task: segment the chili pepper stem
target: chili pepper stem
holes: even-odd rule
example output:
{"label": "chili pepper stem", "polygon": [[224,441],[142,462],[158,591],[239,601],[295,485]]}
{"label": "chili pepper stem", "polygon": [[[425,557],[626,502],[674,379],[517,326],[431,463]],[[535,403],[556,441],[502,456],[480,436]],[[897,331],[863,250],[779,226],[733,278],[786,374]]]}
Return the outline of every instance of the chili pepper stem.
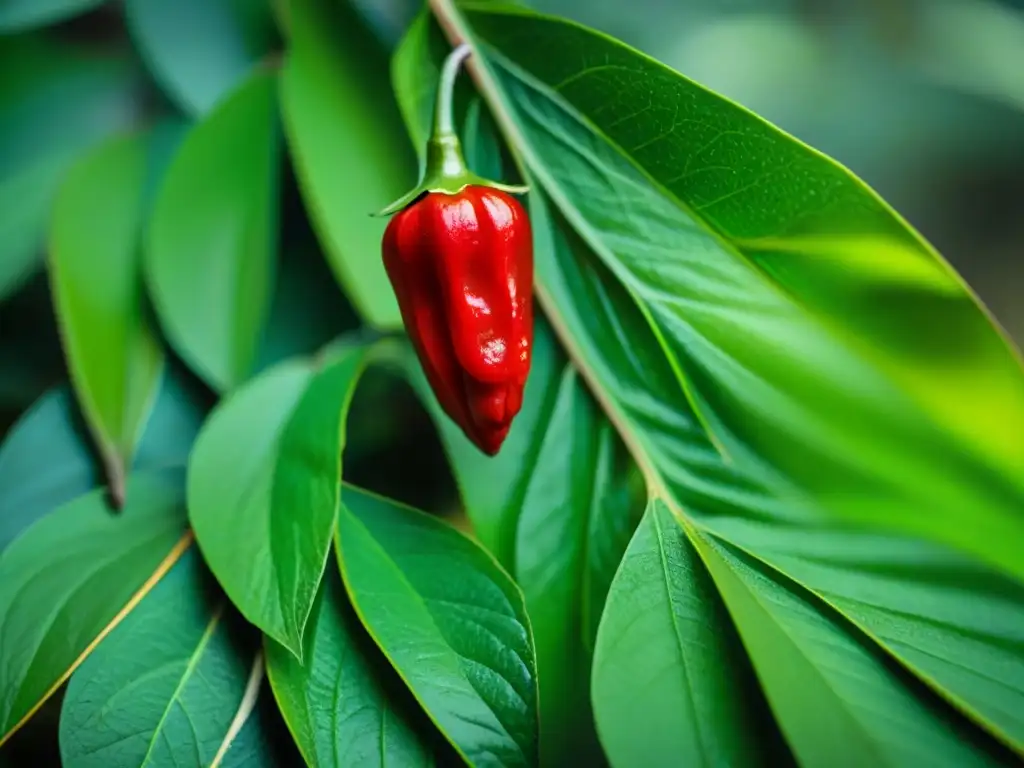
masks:
{"label": "chili pepper stem", "polygon": [[480,177],[470,171],[464,158],[460,141],[454,127],[454,93],[456,80],[463,63],[473,52],[468,43],[463,43],[454,49],[446,58],[442,67],[435,104],[433,127],[426,149],[426,160],[422,178],[416,187],[379,212],[376,216],[387,216],[405,208],[424,194],[432,192],[454,195],[471,185],[489,187],[515,194],[528,192],[528,186],[510,185]]}

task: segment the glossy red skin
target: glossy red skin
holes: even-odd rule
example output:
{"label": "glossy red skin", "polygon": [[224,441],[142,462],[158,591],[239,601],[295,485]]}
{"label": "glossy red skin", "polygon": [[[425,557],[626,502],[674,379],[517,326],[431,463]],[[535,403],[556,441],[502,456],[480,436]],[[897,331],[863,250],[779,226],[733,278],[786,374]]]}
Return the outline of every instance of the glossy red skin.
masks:
{"label": "glossy red skin", "polygon": [[527,215],[518,200],[498,189],[471,185],[455,195],[431,192],[396,214],[389,223],[383,241],[383,259],[407,329],[428,380],[445,412],[485,454],[497,454],[522,403],[523,389],[530,369],[533,326],[532,288],[534,271],[531,229]]}

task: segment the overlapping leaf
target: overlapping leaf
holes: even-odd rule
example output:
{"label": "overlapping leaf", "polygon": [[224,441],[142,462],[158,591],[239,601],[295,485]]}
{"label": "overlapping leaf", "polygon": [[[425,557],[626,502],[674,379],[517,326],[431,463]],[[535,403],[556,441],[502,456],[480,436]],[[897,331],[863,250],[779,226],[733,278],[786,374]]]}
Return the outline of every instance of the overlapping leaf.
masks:
{"label": "overlapping leaf", "polygon": [[67,678],[90,651],[156,583],[187,547],[192,537],[187,533],[180,472],[139,474],[129,478],[126,506],[118,515],[110,510],[104,490],[96,490],[71,502],[37,522],[0,555],[0,741],[6,740]]}
{"label": "overlapping leaf", "polygon": [[187,135],[170,166],[159,193],[147,235],[145,259],[148,286],[164,332],[181,357],[211,386],[222,391],[238,386],[252,373],[271,300],[277,242],[280,143],[276,109],[276,73],[262,68],[253,73]]}
{"label": "overlapping leaf", "polygon": [[346,486],[337,529],[338,553],[345,585],[359,618],[432,720],[459,753],[471,764],[536,765],[538,745],[537,684],[532,638],[523,599],[513,582],[481,548],[442,522],[411,509]]}
{"label": "overlapping leaf", "polygon": [[268,674],[283,714],[308,765],[318,768],[333,766],[430,766],[435,764],[431,733],[434,729],[371,640],[353,612],[335,567],[326,572],[305,635],[301,664],[288,650],[270,641],[266,642]]}
{"label": "overlapping leaf", "polygon": [[[81,151],[97,140],[130,123],[134,116],[133,100],[140,77],[123,51],[101,53],[63,43],[58,46],[40,35],[6,37],[0,55],[0,186],[0,208],[5,212],[0,221],[0,300],[21,286],[38,265],[51,204],[62,176]],[[8,14],[42,6],[35,0],[8,7]]]}
{"label": "overlapping leaf", "polygon": [[150,135],[144,133],[113,139],[87,155],[70,170],[55,200],[50,239],[50,272],[53,296],[65,352],[76,395],[100,451],[114,498],[123,498],[125,476],[160,383],[164,364],[163,350],[144,316],[140,238],[144,213],[144,193],[147,176]]}
{"label": "overlapping leaf", "polygon": [[692,537],[731,613],[781,727],[801,764],[860,765],[877,764],[953,766],[1014,764],[1012,757],[972,728],[949,707],[943,707],[925,687],[913,681],[876,647],[864,638],[839,626],[844,620],[770,572],[765,566],[699,534]]}
{"label": "overlapping leaf", "polygon": [[453,465],[475,536],[506,565],[523,591],[534,631],[541,696],[541,717],[546,726],[541,746],[545,761],[560,765],[570,759],[598,759],[589,701],[590,662],[598,624],[611,581],[639,516],[639,477],[616,434],[557,347],[546,324],[540,318],[535,330],[533,363],[522,410],[497,458],[485,457],[440,410],[414,360],[408,365],[434,414]]}
{"label": "overlapping leaf", "polygon": [[66,765],[101,768],[133,768],[137,766],[218,765],[277,766],[267,730],[258,726],[255,704],[258,695],[270,696],[269,689],[259,693],[264,669],[258,634],[244,624],[212,582],[197,552],[190,550],[140,604],[105,638],[71,678],[63,704],[60,726],[61,755]]}
{"label": "overlapping leaf", "polygon": [[363,347],[352,347],[327,357],[319,368],[304,360],[293,360],[274,366],[221,403],[205,424],[191,456],[188,481],[189,516],[206,561],[235,606],[250,621],[298,656],[302,653],[303,630],[316,595],[330,546],[339,502],[342,454],[348,405],[370,353]]}

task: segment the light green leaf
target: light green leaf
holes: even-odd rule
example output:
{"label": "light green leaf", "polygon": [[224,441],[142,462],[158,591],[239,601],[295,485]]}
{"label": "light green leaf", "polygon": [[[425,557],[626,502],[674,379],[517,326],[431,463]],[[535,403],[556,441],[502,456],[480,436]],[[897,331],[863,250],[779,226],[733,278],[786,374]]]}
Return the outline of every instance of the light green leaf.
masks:
{"label": "light green leaf", "polygon": [[269,744],[259,742],[258,729],[248,727],[263,675],[263,659],[258,650],[259,636],[226,604],[195,551],[189,551],[147,596],[98,646],[72,676],[64,699],[60,722],[61,757],[66,765],[101,768],[160,766],[231,764],[239,751],[246,751],[246,766],[276,765]]}
{"label": "light green leaf", "polygon": [[144,316],[140,245],[149,134],[139,134],[111,140],[88,154],[70,170],[55,200],[50,239],[52,292],[74,390],[100,452],[115,500],[124,496],[125,476],[160,384],[164,363],[163,350]]}
{"label": "light green leaf", "polygon": [[242,383],[252,372],[270,305],[277,243],[280,146],[276,107],[276,75],[272,70],[258,69],[188,133],[171,164],[157,199],[146,241],[147,280],[154,305],[166,335],[181,357],[213,388],[226,392]]}
{"label": "light green leaf", "polygon": [[483,84],[505,132],[568,223],[622,286],[655,336],[676,381],[713,444],[742,471],[770,473],[772,497],[799,505],[810,497],[823,514],[911,532],[961,547],[1020,577],[1024,571],[1015,543],[1024,535],[1020,504],[1024,494],[1024,381],[1019,360],[951,269],[883,202],[848,171],[748,112],[615,41],[572,24],[519,11],[478,8],[455,22],[474,41],[491,45],[476,59],[483,71]]}
{"label": "light green leaf", "polygon": [[386,95],[389,89],[386,79],[376,75],[386,67],[386,57],[347,5],[326,0],[293,0],[289,6],[289,48],[282,74],[281,97],[286,133],[305,201],[336,276],[358,311],[367,322],[378,328],[401,328],[401,317],[381,259],[381,243],[387,220],[369,216],[409,190],[416,183],[414,158],[405,148],[400,119]]}
{"label": "light green leaf", "polygon": [[677,515],[689,516],[773,564],[833,604],[940,692],[1010,744],[1020,744],[1019,690],[1014,673],[1023,657],[1020,591],[1004,578],[926,542],[865,534],[858,536],[827,518],[817,518],[806,505],[782,505],[766,491],[764,475],[724,463],[677,391],[670,389],[671,375],[653,343],[644,343],[644,320],[603,268],[585,262],[585,248],[569,234],[552,230],[546,207],[536,197],[531,208],[535,226],[557,239],[543,244],[538,253],[558,258],[544,261],[544,278],[566,320],[572,337],[583,344],[583,357],[609,388],[604,391],[629,408],[630,420],[648,443]]}
{"label": "light green leaf", "polygon": [[[95,488],[101,481],[80,414],[70,392],[62,387],[50,391],[38,400],[11,429],[0,449],[0,553],[34,521],[60,506]],[[198,395],[177,371],[169,369],[162,381],[162,385],[135,458],[134,469],[142,470],[185,465],[189,451],[201,424],[205,409]]]}
{"label": "light green leaf", "polygon": [[536,765],[538,748],[537,685],[532,639],[523,599],[512,581],[482,549],[441,521],[388,500],[346,486],[338,522],[338,547],[343,579],[359,618],[433,721],[467,763],[513,766]]}
{"label": "light green leaf", "polygon": [[[103,53],[38,36],[27,35],[6,38],[0,50],[0,208],[5,214],[0,219],[0,300],[14,292],[32,275],[38,265],[51,204],[64,172],[82,150],[102,137],[128,125],[134,117],[138,74],[123,50]],[[45,3],[29,0],[11,8],[43,8]]]}
{"label": "light green leaf", "polygon": [[102,5],[107,0],[5,0],[0,7],[0,32],[5,33],[18,32],[54,24],[84,13]]}
{"label": "light green leaf", "polygon": [[187,531],[180,473],[141,474],[130,477],[125,508],[118,513],[110,511],[105,492],[97,489],[39,520],[0,555],[0,744],[25,722],[172,566],[192,541]]}
{"label": "light green leaf", "polygon": [[[846,593],[870,604],[847,600],[841,610],[876,642],[993,734],[1013,745],[1021,744],[1015,692],[992,681],[1003,680],[1008,659],[1022,659],[1012,627],[969,636],[984,646],[944,664],[922,662],[947,645],[964,649],[964,614],[934,622],[921,608],[955,599],[952,584],[898,567],[883,588],[861,591],[876,564],[852,556],[834,573],[800,567],[800,537],[821,536],[841,550],[852,522],[939,539],[1017,575],[1012,542],[1018,540],[1021,473],[1013,469],[1021,444],[1005,450],[1018,419],[1019,367],[998,335],[946,266],[848,172],[733,105],[605,37],[551,19],[479,10],[472,14],[490,40],[534,75],[478,52],[484,90],[507,134],[538,176],[529,205],[536,235],[538,292],[558,334],[655,490],[677,517],[734,541],[831,602],[840,578],[859,585]],[[783,270],[779,240],[760,239],[756,255],[748,240],[772,216],[804,216],[803,223],[837,228],[828,235],[802,233]],[[723,189],[784,156],[794,164],[776,168],[769,184],[755,184],[714,206],[686,200],[712,182]],[[1006,580],[971,581],[980,613],[1006,611]],[[872,245],[864,258],[849,260],[836,243]],[[463,20],[442,2],[441,16],[464,32]],[[829,205],[812,205],[801,184],[820,184],[812,190]],[[659,87],[626,87],[638,71]],[[768,531],[799,537],[781,544],[763,536]],[[896,631],[884,617],[908,611]],[[588,61],[609,61],[593,72],[578,70]],[[742,239],[720,228],[748,226]],[[530,46],[512,45],[530,29]],[[977,411],[993,407],[1001,422]],[[902,675],[893,683],[913,687]]]}
{"label": "light green leaf", "polygon": [[611,764],[618,766],[726,765],[730,766],[781,765],[792,763],[778,736],[743,649],[710,577],[689,540],[664,503],[652,499],[614,580],[599,631],[593,671],[593,698],[598,731]]}
{"label": "light green leaf", "polygon": [[333,766],[434,766],[431,733],[434,729],[354,616],[336,569],[328,567],[307,625],[301,663],[288,651],[268,639],[266,645],[268,674],[281,710],[308,765],[318,768]]}
{"label": "light green leaf", "polygon": [[983,739],[950,709],[941,706],[932,692],[912,682],[856,629],[761,564],[699,533],[692,538],[719,588],[765,690],[766,696],[799,762],[809,765],[911,765],[954,766],[1012,764],[1014,759]]}
{"label": "light green leaf", "polygon": [[197,116],[209,112],[220,100],[242,82],[256,63],[267,53],[274,42],[274,21],[268,0],[176,0],[172,4],[162,0],[126,0],[125,13],[133,37],[155,78],[167,92],[186,112]]}
{"label": "light green leaf", "polygon": [[317,369],[305,361],[291,361],[275,366],[220,403],[204,426],[190,458],[188,484],[189,515],[205,560],[236,607],[250,621],[297,656],[301,656],[303,632],[326,563],[338,508],[347,412],[356,384],[368,360],[368,350],[357,347],[338,352]]}

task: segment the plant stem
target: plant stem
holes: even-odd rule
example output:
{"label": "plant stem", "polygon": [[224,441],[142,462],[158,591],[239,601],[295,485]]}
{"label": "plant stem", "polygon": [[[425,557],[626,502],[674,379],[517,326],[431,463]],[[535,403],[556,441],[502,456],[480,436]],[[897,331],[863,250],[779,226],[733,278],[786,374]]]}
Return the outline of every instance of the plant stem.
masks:
{"label": "plant stem", "polygon": [[455,82],[462,64],[473,52],[467,43],[463,43],[452,50],[445,60],[441,72],[435,108],[435,115],[432,139],[437,140],[455,135],[453,115],[453,106]]}

